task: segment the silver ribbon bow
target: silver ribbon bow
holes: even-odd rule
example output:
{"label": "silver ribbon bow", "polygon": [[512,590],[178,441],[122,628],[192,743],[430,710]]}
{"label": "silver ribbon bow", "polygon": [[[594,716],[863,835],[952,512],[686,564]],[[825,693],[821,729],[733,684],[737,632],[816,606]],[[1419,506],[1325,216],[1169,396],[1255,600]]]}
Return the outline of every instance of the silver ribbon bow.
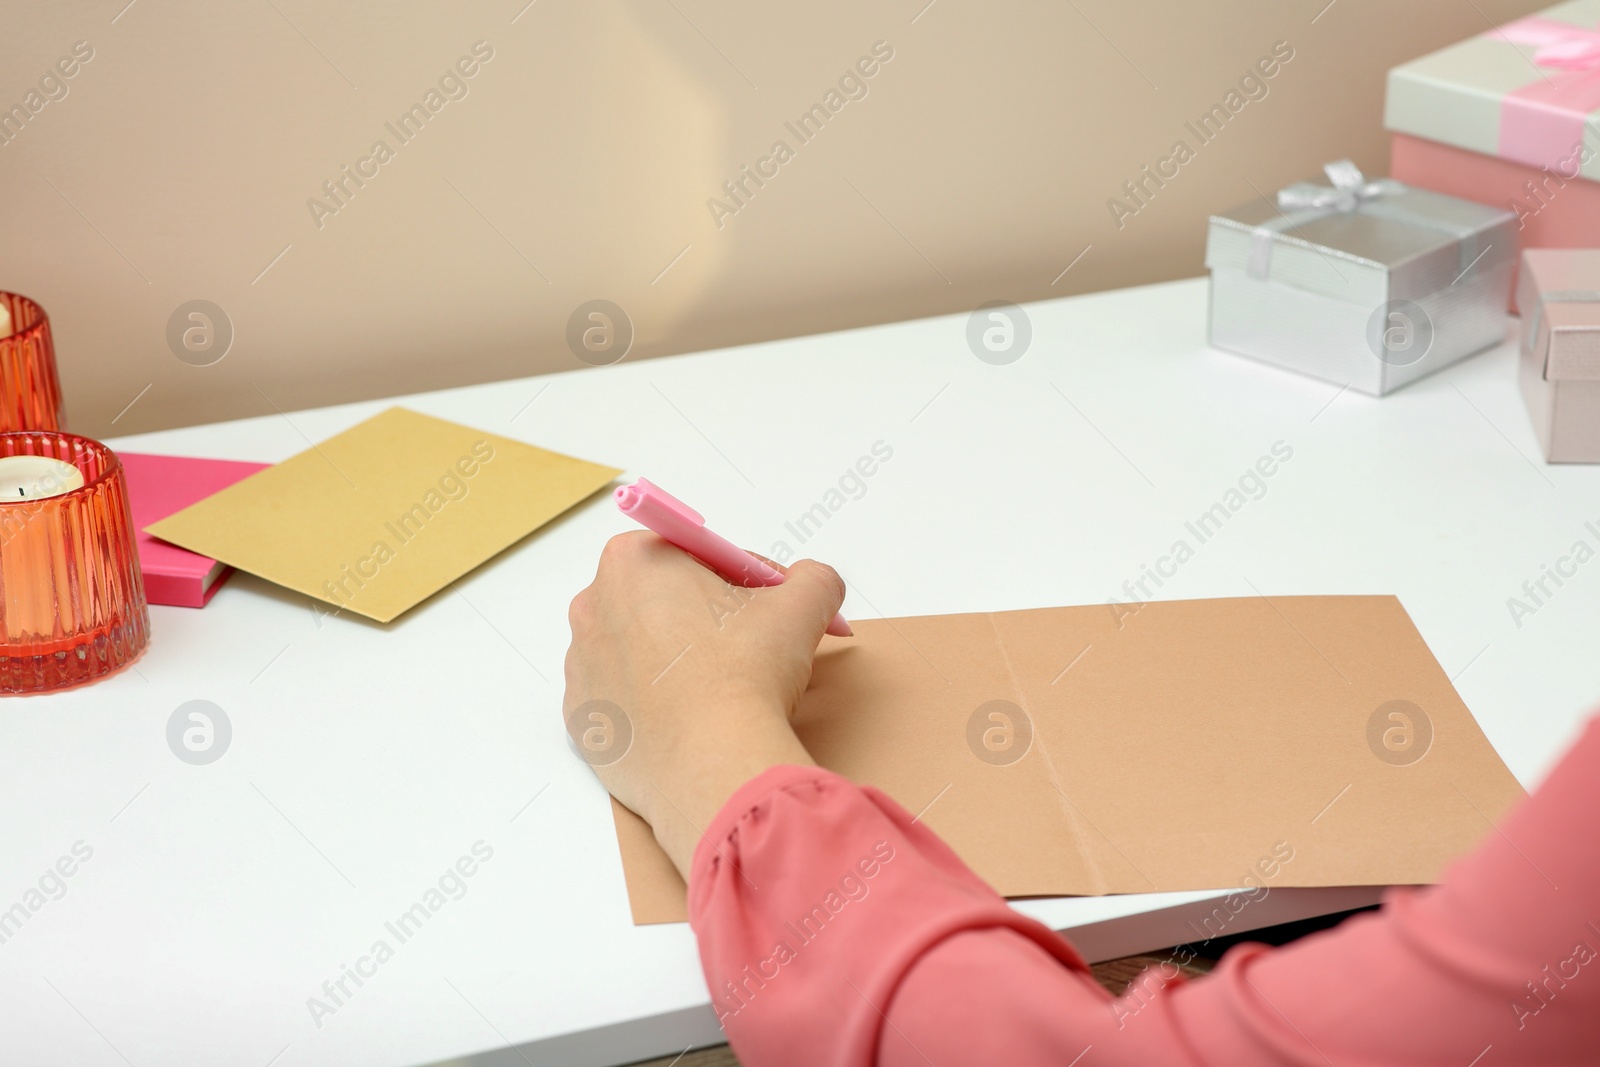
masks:
{"label": "silver ribbon bow", "polygon": [[1402,203],[1384,202],[1410,192],[1408,185],[1391,179],[1368,180],[1351,160],[1338,160],[1323,167],[1331,186],[1302,183],[1279,190],[1276,203],[1283,215],[1255,226],[1247,268],[1251,276],[1265,281],[1269,277],[1274,243],[1281,233],[1331,215],[1360,213],[1441,232],[1460,242],[1459,261],[1463,273],[1477,261],[1477,227],[1451,223],[1422,213]]}
{"label": "silver ribbon bow", "polygon": [[1278,208],[1284,213],[1305,211],[1353,213],[1364,205],[1385,196],[1401,194],[1407,189],[1403,183],[1389,179],[1368,182],[1358,167],[1351,160],[1340,160],[1325,165],[1324,170],[1331,183],[1331,188],[1306,185],[1292,186],[1279,191],[1277,198]]}

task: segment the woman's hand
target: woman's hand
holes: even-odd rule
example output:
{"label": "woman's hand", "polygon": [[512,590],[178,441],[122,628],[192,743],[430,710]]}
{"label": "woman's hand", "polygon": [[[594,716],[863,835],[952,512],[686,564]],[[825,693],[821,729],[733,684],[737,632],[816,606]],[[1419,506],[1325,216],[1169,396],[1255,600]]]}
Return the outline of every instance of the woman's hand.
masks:
{"label": "woman's hand", "polygon": [[651,824],[658,840],[686,879],[699,836],[717,811],[739,786],[772,765],[813,763],[789,725],[789,715],[809,682],[815,649],[844,597],[844,583],[830,567],[808,560],[795,563],[782,586],[752,589],[732,586],[685,553],[650,532],[638,531],[615,536],[604,548],[595,581],[575,597],[569,610],[573,641],[566,658],[563,712],[573,741],[613,796]]}

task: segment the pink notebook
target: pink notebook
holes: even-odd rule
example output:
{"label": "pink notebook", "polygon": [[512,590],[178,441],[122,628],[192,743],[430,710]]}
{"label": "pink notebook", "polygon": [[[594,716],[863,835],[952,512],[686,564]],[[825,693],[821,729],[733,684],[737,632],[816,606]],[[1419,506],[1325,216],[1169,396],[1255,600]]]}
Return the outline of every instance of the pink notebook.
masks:
{"label": "pink notebook", "polygon": [[129,453],[117,453],[126,471],[132,515],[148,603],[202,608],[221,586],[232,569],[220,562],[157,539],[144,532],[144,528],[211,495],[266,467],[270,464]]}

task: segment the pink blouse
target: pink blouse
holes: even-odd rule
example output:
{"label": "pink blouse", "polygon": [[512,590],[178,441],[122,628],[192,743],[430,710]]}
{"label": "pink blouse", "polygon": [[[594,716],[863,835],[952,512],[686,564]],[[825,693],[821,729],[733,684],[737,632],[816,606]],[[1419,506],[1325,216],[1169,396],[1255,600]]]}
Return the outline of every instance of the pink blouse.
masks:
{"label": "pink blouse", "polygon": [[1102,991],[1068,941],[1010,908],[934,835],[883,794],[817,768],[775,767],[740,788],[718,815],[695,852],[688,903],[714,1005],[735,1051],[746,1067],[786,1064],[894,1067],[1168,1065],[1339,1067],[1485,1067],[1600,1063],[1600,724],[1596,719],[1537,791],[1431,888],[1390,890],[1381,909],[1278,949],[1239,945],[1205,979],[1183,982],[1172,967],[1150,969],[1118,1000]]}

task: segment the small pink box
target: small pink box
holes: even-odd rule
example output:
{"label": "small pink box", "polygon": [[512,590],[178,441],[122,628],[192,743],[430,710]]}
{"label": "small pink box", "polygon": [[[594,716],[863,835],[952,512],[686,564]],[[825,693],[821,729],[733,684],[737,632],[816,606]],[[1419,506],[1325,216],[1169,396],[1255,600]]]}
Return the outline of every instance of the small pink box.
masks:
{"label": "small pink box", "polygon": [[212,495],[270,465],[260,463],[129,453],[118,453],[126,475],[137,548],[149,604],[199,608],[205,606],[231,573],[231,569],[218,561],[164,542],[143,531],[146,527]]}
{"label": "small pink box", "polygon": [[1536,249],[1523,253],[1518,302],[1523,309],[1523,338],[1519,378],[1534,426],[1547,459],[1553,463],[1600,463],[1600,250]]}
{"label": "small pink box", "polygon": [[1517,234],[1519,249],[1600,247],[1600,183],[1580,177],[1563,178],[1553,172],[1398,132],[1391,139],[1391,174],[1398,181],[1517,213],[1519,222]]}

